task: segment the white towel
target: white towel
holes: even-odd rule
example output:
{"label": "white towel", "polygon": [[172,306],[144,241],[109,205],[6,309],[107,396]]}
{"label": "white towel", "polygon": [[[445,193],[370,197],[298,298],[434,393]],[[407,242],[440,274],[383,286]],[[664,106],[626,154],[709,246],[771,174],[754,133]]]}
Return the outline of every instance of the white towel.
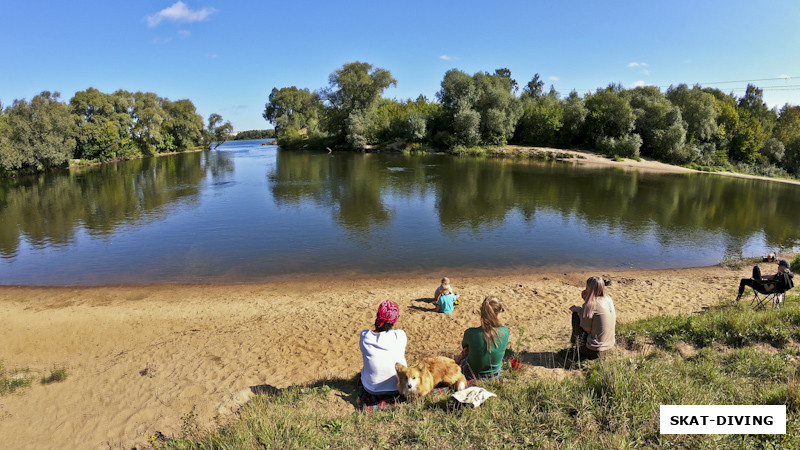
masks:
{"label": "white towel", "polygon": [[455,392],[452,396],[453,398],[462,404],[466,405],[468,404],[478,408],[487,398],[494,397],[497,395],[483,388],[474,386]]}

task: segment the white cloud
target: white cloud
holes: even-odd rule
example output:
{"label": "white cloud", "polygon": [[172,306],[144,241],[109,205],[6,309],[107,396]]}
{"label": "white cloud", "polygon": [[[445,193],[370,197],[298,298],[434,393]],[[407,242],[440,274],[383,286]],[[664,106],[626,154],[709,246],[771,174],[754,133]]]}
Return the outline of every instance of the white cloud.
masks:
{"label": "white cloud", "polygon": [[790,80],[791,78],[790,76],[785,74],[782,74],[777,77],[785,80]]}
{"label": "white cloud", "polygon": [[646,75],[650,75],[650,70],[646,69],[643,69],[641,72]]}
{"label": "white cloud", "polygon": [[191,32],[187,30],[178,30],[178,32],[179,36],[183,39],[185,39],[191,36]]}
{"label": "white cloud", "polygon": [[630,86],[631,88],[642,87],[646,86],[648,84],[644,82],[646,81],[640,80],[638,80]]}
{"label": "white cloud", "polygon": [[631,62],[627,64],[627,67],[631,68],[640,67],[646,67],[649,65],[645,62]]}
{"label": "white cloud", "polygon": [[447,55],[445,54],[446,55],[442,55],[439,57],[441,60],[450,61],[455,61],[460,59],[460,57]]}
{"label": "white cloud", "polygon": [[213,8],[205,8],[198,10],[191,10],[183,1],[179,1],[171,6],[146,17],[147,22],[150,27],[154,27],[158,25],[163,21],[172,21],[182,23],[188,23],[206,20],[212,14],[217,10]]}
{"label": "white cloud", "polygon": [[547,78],[551,81],[560,81],[560,77],[556,76],[550,76]]}
{"label": "white cloud", "polygon": [[215,59],[219,57],[219,55],[217,54],[207,54],[206,56],[210,59]]}

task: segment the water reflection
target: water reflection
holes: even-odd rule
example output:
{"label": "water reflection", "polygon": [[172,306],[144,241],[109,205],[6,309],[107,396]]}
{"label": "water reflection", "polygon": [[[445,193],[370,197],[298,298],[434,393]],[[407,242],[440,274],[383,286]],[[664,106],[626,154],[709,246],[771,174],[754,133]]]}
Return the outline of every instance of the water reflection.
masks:
{"label": "water reflection", "polygon": [[532,222],[537,214],[557,215],[566,223],[577,220],[588,229],[612,229],[632,240],[654,234],[661,246],[667,247],[692,235],[700,236],[704,233],[723,236],[727,254],[741,254],[749,239],[762,233],[771,248],[794,248],[800,243],[792,212],[800,206],[797,186],[778,183],[701,174],[662,174],[566,163],[531,163],[508,160],[422,156],[334,154],[278,152],[276,165],[270,175],[272,195],[279,204],[300,204],[307,201],[329,208],[339,223],[350,229],[368,232],[376,225],[392,220],[393,213],[388,198],[418,195],[425,198],[432,189],[438,221],[444,233],[482,233],[505,224],[511,213],[519,213],[524,222]]}
{"label": "water reflection", "polygon": [[389,172],[385,166],[385,161],[373,154],[357,155],[333,155],[314,153],[278,152],[277,162],[274,170],[269,176],[273,196],[277,204],[300,204],[308,200],[323,206],[331,206],[337,222],[348,230],[356,232],[368,232],[377,226],[388,222],[391,218],[391,211],[385,204],[383,198]]}
{"label": "water reflection", "polygon": [[56,172],[0,182],[0,207],[3,225],[0,229],[0,254],[7,259],[16,255],[22,238],[34,248],[59,247],[73,243],[76,233],[81,229],[94,238],[109,235],[122,226],[141,225],[164,218],[181,205],[196,203],[201,184],[209,172],[213,178],[223,179],[233,172],[233,163],[226,154],[214,152],[199,152],[185,154],[142,159],[118,163],[74,169],[67,172]]}

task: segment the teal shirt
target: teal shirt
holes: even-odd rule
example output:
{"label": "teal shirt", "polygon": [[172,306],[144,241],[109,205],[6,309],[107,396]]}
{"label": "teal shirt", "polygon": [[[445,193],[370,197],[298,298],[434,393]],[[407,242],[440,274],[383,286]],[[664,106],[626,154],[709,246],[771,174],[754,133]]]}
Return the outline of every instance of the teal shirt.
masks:
{"label": "teal shirt", "polygon": [[457,296],[453,294],[446,294],[448,295],[443,295],[439,297],[437,304],[440,308],[439,312],[449,314],[453,312],[454,308],[454,303],[457,298]]}
{"label": "teal shirt", "polygon": [[487,351],[486,342],[481,327],[470,328],[465,331],[462,343],[462,348],[469,348],[467,359],[470,367],[476,376],[490,376],[498,374],[508,343],[510,333],[508,327],[502,326],[497,328],[499,341],[492,345],[491,349]]}

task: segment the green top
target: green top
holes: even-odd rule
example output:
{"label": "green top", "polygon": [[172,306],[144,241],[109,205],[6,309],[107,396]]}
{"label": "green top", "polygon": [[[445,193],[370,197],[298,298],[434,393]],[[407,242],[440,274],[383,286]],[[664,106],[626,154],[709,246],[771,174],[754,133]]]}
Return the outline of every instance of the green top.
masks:
{"label": "green top", "polygon": [[[486,342],[481,327],[470,328],[465,331],[462,343],[462,348],[468,348],[469,352],[467,357],[469,365],[475,376],[481,377],[498,375],[501,367],[501,363],[507,347],[510,333],[508,327],[502,326],[496,328],[498,335],[498,342],[492,345],[491,350],[487,351]],[[464,374],[469,377],[469,374]]]}

